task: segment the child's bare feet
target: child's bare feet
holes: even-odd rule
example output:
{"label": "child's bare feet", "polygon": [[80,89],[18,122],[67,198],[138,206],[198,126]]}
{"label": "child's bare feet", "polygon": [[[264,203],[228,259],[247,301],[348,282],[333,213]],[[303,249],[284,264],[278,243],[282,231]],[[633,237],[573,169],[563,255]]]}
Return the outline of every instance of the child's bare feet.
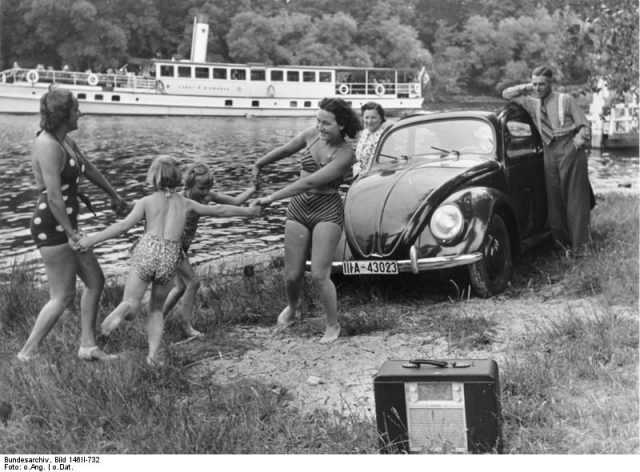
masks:
{"label": "child's bare feet", "polygon": [[202,337],[205,335],[199,331],[195,329],[190,324],[188,325],[184,325],[182,328],[184,333],[187,338],[191,338]]}
{"label": "child's bare feet", "polygon": [[319,342],[323,344],[331,343],[337,340],[339,337],[341,329],[340,325],[337,322],[335,325],[326,327],[324,335]]}
{"label": "child's bare feet", "polygon": [[156,356],[154,357],[148,356],[147,355],[146,360],[147,365],[153,369],[158,369],[164,367],[164,362]]}
{"label": "child's bare feet", "polygon": [[101,328],[100,330],[102,335],[108,336],[119,326],[123,319],[118,313],[112,313],[106,317],[101,324]]}

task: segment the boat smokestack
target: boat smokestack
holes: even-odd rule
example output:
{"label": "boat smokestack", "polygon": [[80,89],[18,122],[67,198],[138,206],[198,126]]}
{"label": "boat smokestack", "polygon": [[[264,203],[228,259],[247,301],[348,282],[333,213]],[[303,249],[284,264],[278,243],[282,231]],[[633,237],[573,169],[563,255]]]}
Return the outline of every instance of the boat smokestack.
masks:
{"label": "boat smokestack", "polygon": [[208,38],[208,34],[209,28],[207,15],[199,14],[194,19],[194,23],[192,39],[191,56],[190,60],[193,62],[206,62],[206,57]]}

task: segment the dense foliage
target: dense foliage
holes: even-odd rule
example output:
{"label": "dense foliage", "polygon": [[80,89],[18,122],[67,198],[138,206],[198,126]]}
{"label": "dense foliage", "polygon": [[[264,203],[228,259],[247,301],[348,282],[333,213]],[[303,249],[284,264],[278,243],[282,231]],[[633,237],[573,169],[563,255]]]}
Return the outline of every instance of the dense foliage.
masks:
{"label": "dense foliage", "polygon": [[495,94],[506,85],[525,80],[534,66],[544,63],[556,67],[561,82],[575,84],[595,84],[598,77],[605,77],[610,87],[620,92],[638,89],[638,3],[634,0],[438,0],[185,0],[179,2],[168,0],[0,0],[0,69],[7,68],[16,61],[22,66],[31,67],[39,63],[56,67],[66,64],[78,69],[104,70],[143,58],[189,58],[193,17],[199,12],[208,16],[210,27],[208,59],[214,61],[277,64],[306,64],[426,68],[432,80],[433,93],[476,93]]}

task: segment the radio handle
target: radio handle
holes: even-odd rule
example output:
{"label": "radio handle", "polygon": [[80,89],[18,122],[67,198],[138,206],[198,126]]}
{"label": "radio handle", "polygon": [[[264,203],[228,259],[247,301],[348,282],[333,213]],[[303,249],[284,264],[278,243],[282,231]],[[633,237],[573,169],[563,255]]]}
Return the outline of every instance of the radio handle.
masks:
{"label": "radio handle", "polygon": [[449,367],[459,368],[468,367],[472,364],[468,363],[458,363],[454,362],[450,363],[446,361],[442,361],[423,359],[411,359],[405,364],[401,367],[408,368],[419,368],[423,364],[431,365],[442,368]]}

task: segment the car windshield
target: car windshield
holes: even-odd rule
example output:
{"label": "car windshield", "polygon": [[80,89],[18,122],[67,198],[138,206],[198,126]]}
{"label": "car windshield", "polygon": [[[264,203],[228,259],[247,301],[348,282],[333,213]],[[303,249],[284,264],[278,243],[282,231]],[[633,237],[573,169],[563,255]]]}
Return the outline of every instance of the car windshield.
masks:
{"label": "car windshield", "polygon": [[488,122],[477,119],[450,119],[444,120],[422,122],[400,128],[392,132],[387,136],[378,152],[375,161],[378,164],[394,161],[409,160],[419,157],[432,157],[436,158],[450,156],[459,157],[462,153],[485,154],[491,154],[495,152],[495,139],[492,127]]}

